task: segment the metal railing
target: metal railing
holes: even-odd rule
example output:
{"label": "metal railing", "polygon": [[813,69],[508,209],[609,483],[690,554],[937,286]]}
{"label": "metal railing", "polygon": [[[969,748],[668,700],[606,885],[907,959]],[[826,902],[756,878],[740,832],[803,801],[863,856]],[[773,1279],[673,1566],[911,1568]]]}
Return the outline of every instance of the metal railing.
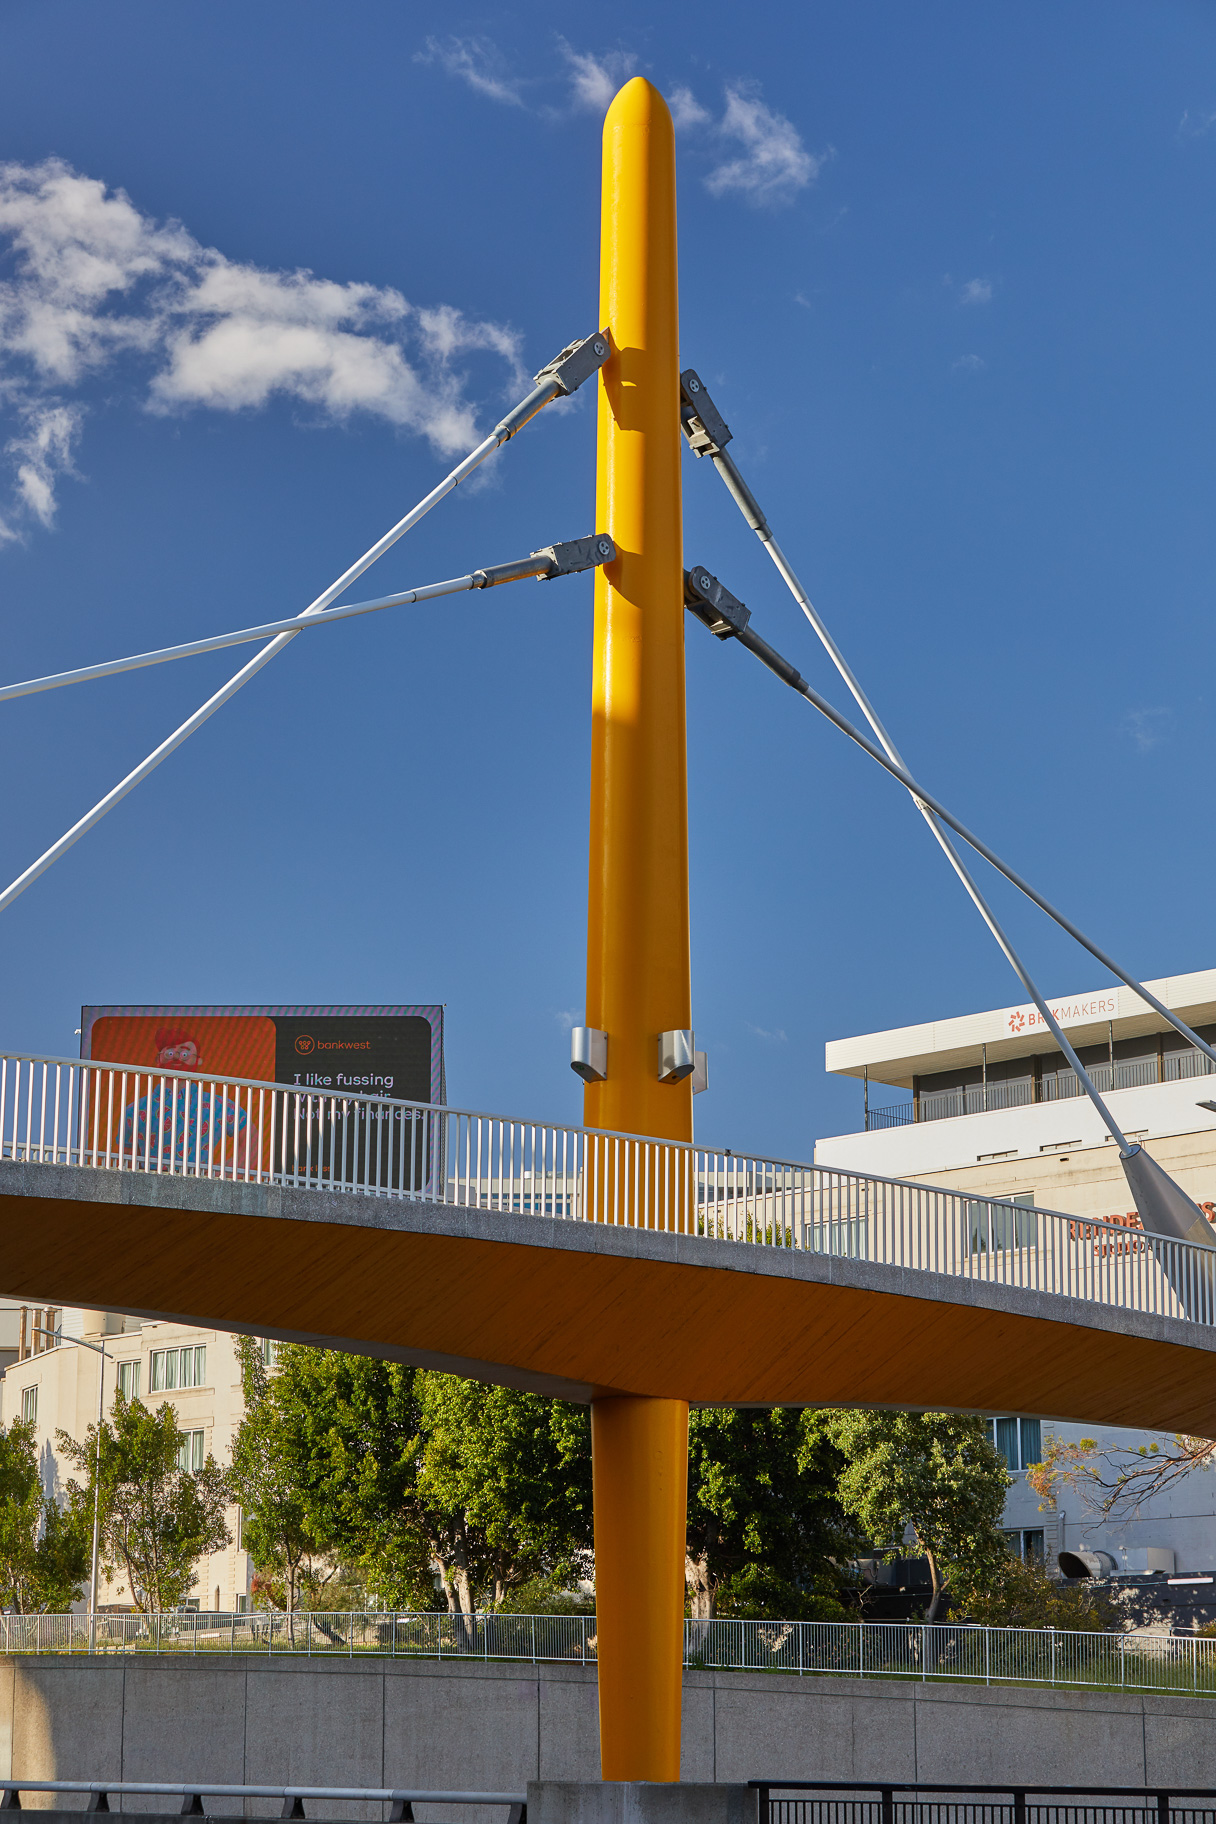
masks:
{"label": "metal railing", "polygon": [[1117,1308],[1216,1323],[1216,1248],[1144,1234],[1117,1225],[911,1183],[720,1149],[438,1106],[239,1079],[151,1073],[120,1065],[0,1053],[0,1157],[13,1162],[163,1174],[445,1204],[814,1252],[1074,1297]]}
{"label": "metal railing", "polygon": [[526,1824],[526,1793],[394,1788],[248,1785],[189,1782],[166,1782],[41,1780],[31,1779],[0,1779],[0,1809],[18,1810],[22,1793],[88,1795],[85,1807],[63,1806],[49,1809],[79,1810],[90,1813],[110,1813],[109,1799],[162,1797],[180,1800],[178,1816],[205,1816],[202,1799],[282,1801],[282,1818],[307,1818],[306,1801],[315,1804],[388,1804],[390,1824],[413,1824],[413,1804],[508,1806],[508,1824]]}
{"label": "metal railing", "polygon": [[[1092,1785],[978,1785],[954,1782],[948,1783],[772,1780],[749,1780],[748,1786],[757,1791],[757,1824],[1171,1824],[1172,1812],[1181,1814],[1182,1824],[1212,1824],[1216,1817],[1216,1790],[1175,1785],[1151,1788]],[[806,1794],[799,1798],[784,1796],[791,1793]]]}
{"label": "metal railing", "polygon": [[916,1106],[914,1102],[909,1102],[876,1109],[866,1109],[864,1117],[865,1131],[879,1131],[913,1124],[916,1116]]}
{"label": "metal railing", "polygon": [[[1170,1691],[1216,1696],[1216,1638],[1206,1636],[995,1628],[960,1623],[685,1620],[684,1666],[690,1668],[782,1673]],[[431,1612],[286,1613],[259,1610],[242,1613],[180,1612],[165,1614],[0,1616],[0,1653],[38,1655],[204,1655],[333,1658],[378,1657],[596,1664],[598,1624],[594,1615],[451,1614]]]}

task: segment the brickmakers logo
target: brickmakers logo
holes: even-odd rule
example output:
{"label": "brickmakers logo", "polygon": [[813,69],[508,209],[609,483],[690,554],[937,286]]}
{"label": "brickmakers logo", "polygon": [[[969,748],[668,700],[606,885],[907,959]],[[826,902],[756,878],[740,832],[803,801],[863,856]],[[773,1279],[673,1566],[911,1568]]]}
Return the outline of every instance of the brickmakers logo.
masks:
{"label": "brickmakers logo", "polygon": [[[1026,1019],[1024,1014],[1020,1012],[1010,1014],[1008,1024],[1012,1033],[1020,1032],[1026,1026]],[[298,1046],[301,1041],[297,1041]]]}
{"label": "brickmakers logo", "polygon": [[300,1034],[295,1038],[294,1045],[296,1053],[301,1056],[307,1057],[314,1051],[316,1042],[310,1034]]}

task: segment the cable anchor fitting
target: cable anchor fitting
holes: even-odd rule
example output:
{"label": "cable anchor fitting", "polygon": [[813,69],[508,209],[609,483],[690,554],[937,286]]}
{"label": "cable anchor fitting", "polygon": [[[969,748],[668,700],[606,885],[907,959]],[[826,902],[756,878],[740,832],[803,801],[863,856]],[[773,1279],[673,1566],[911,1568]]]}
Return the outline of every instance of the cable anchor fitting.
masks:
{"label": "cable anchor fitting", "polygon": [[472,573],[470,588],[483,589],[532,577],[542,580],[578,573],[612,561],[617,556],[613,540],[605,534],[596,534],[582,538],[555,544],[535,551],[527,558],[515,562],[485,567]]}
{"label": "cable anchor fitting", "polygon": [[700,565],[684,572],[684,604],[719,640],[737,637],[747,627],[751,612],[715,576]]}
{"label": "cable anchor fitting", "polygon": [[558,355],[536,374],[535,381],[539,385],[548,380],[556,381],[558,396],[569,396],[602,367],[613,352],[609,332],[605,329],[570,343]]}
{"label": "cable anchor fitting", "polygon": [[680,374],[681,398],[681,427],[691,449],[697,457],[721,455],[725,447],[732,439],[732,433],[716,407],[698,374],[690,368]]}

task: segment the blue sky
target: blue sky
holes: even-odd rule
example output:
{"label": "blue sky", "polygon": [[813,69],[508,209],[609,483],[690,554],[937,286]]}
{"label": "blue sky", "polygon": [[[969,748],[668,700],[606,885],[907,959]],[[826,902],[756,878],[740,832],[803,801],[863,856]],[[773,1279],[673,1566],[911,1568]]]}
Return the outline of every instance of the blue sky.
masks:
{"label": "blue sky", "polygon": [[[20,2],[0,17],[0,577],[8,680],[297,612],[414,501],[565,341],[596,326],[599,119],[620,78],[644,72],[674,101],[679,127],[683,347],[735,429],[735,451],[791,557],[920,777],[1140,975],[1211,966],[1215,395],[1216,15],[1199,3],[733,7],[470,7]],[[447,1002],[449,1094],[462,1105],[578,1120],[565,1028],[583,1014],[591,585],[584,579],[396,611],[301,638],[3,916],[5,1045],[68,1054],[85,1002]],[[798,1155],[859,1119],[860,1089],[823,1076],[824,1039],[1024,998],[899,789],[745,656],[689,627],[694,1020],[713,1078],[696,1111],[702,1137]],[[0,716],[7,882],[236,669],[249,648],[13,703]],[[594,419],[590,391],[547,415],[372,571],[362,594],[405,588],[592,530]],[[803,622],[709,468],[686,460],[686,556],[714,568],[814,682],[842,700]],[[1102,986],[1102,971],[1001,890],[993,893],[1048,993]]]}

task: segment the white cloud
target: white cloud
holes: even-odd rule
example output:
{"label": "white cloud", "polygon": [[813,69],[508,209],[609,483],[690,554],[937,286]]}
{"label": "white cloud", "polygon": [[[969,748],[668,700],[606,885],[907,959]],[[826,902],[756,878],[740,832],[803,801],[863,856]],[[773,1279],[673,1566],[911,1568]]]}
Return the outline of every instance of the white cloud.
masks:
{"label": "white cloud", "polygon": [[981,305],[991,302],[993,295],[993,282],[986,278],[976,278],[968,281],[962,286],[960,293],[960,303],[964,305]]}
{"label": "white cloud", "polygon": [[635,72],[637,58],[631,53],[611,52],[598,57],[592,53],[576,51],[565,39],[558,38],[559,48],[566,61],[575,106],[603,115],[622,84]]}
{"label": "white cloud", "polygon": [[674,124],[677,130],[686,130],[710,123],[711,113],[702,106],[689,88],[685,86],[679,86],[672,91],[669,102]]}
{"label": "white cloud", "polygon": [[561,1030],[566,1033],[570,1032],[576,1024],[581,1022],[581,1014],[578,1009],[558,1010],[554,1017]]}
{"label": "white cloud", "polygon": [[788,1042],[787,1035],[784,1029],[768,1030],[749,1022],[745,1022],[748,1031],[755,1037],[763,1042],[770,1044],[783,1044]]}
{"label": "white cloud", "polygon": [[453,36],[443,41],[428,36],[424,51],[415,53],[414,61],[425,64],[437,63],[450,75],[464,82],[476,92],[505,105],[525,106],[519,84],[505,73],[501,54],[492,40],[477,36],[462,38]]}
{"label": "white cloud", "polygon": [[517,335],[504,325],[469,318],[450,305],[415,308],[394,288],[318,278],[309,271],[278,272],[236,262],[196,241],[179,223],[159,224],[139,211],[128,197],[54,159],[35,166],[0,165],[0,240],[11,256],[11,275],[0,282],[0,409],[16,427],[3,446],[10,465],[10,506],[0,509],[0,540],[19,536],[23,524],[52,524],[57,478],[69,473],[85,412],[79,391],[103,372],[134,390],[148,408],[162,413],[200,407],[231,412],[261,408],[276,398],[296,401],[337,422],[362,413],[425,436],[445,456],[476,441],[475,415],[458,362],[467,355],[488,354],[505,366],[510,385],[523,381]]}
{"label": "white cloud", "polygon": [[1125,727],[1139,753],[1146,754],[1167,739],[1174,712],[1169,707],[1153,707],[1129,711],[1125,718]]}
{"label": "white cloud", "polygon": [[1216,110],[1203,110],[1193,115],[1189,110],[1185,110],[1180,120],[1176,131],[1179,138],[1200,138],[1205,136],[1216,123]]}
{"label": "white cloud", "polygon": [[742,82],[726,86],[726,109],[716,131],[720,137],[743,146],[742,154],[718,165],[705,181],[712,195],[738,194],[755,206],[776,206],[793,201],[797,193],[815,180],[827,155],[818,157],[808,152],[794,123],[760,101],[758,85]]}
{"label": "white cloud", "polygon": [[952,365],[955,371],[978,373],[986,370],[987,364],[978,354],[970,353],[959,356],[955,359]]}

